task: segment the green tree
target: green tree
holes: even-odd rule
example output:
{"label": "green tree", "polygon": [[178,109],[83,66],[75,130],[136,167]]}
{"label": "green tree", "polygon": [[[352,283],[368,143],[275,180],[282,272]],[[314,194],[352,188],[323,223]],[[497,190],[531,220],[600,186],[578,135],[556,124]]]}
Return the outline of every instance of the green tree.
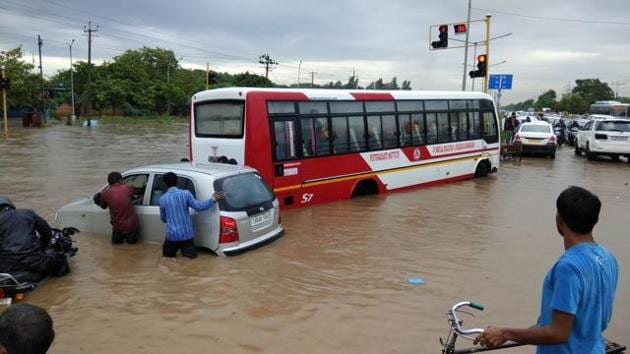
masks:
{"label": "green tree", "polygon": [[550,108],[553,110],[555,109],[557,104],[556,99],[556,93],[555,91],[550,89],[539,96],[534,106],[537,111],[542,111],[543,108]]}
{"label": "green tree", "polygon": [[32,107],[40,107],[40,99],[41,95],[40,86],[40,77],[32,72],[34,66],[25,62],[22,60],[23,52],[21,46],[10,50],[0,52],[0,65],[5,65],[5,75],[11,81],[11,86],[7,93],[7,104],[9,108],[17,108],[29,106]]}
{"label": "green tree", "polygon": [[598,79],[579,79],[575,81],[576,85],[572,90],[572,94],[577,94],[585,100],[587,105],[589,105],[598,100],[611,100],[615,98],[614,92],[608,85],[606,82],[602,82]]}
{"label": "green tree", "polygon": [[249,72],[239,73],[241,74],[234,75],[233,79],[228,86],[232,86],[255,87],[272,87],[275,85],[271,81],[263,76],[254,74],[250,74]]}
{"label": "green tree", "polygon": [[344,89],[357,89],[358,87],[358,77],[354,75],[353,75],[349,77],[348,82],[344,85],[343,86]]}
{"label": "green tree", "polygon": [[572,93],[563,95],[563,96],[560,102],[558,103],[557,108],[559,111],[563,111],[576,114],[582,114],[587,112],[589,104],[580,94]]}

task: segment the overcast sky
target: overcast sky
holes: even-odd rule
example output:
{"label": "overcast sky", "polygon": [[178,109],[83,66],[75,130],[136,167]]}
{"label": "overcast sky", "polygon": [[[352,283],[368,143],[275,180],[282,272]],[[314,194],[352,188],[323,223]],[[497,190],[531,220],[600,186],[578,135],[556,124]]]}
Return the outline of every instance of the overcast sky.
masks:
{"label": "overcast sky", "polygon": [[[248,71],[265,75],[256,57],[266,52],[280,64],[270,74],[270,79],[281,84],[297,83],[299,68],[301,82],[310,82],[312,71],[317,84],[340,80],[345,83],[355,69],[363,87],[380,77],[387,81],[396,76],[399,82],[410,80],[414,89],[431,90],[461,90],[464,48],[429,51],[429,30],[432,25],[466,20],[467,0],[328,0],[312,1],[296,0],[278,1],[236,0],[225,1],[199,0],[160,1],[138,0],[0,0],[0,51],[22,45],[27,61],[37,61],[37,34],[41,35],[44,74],[48,76],[69,65],[68,42],[74,38],[73,57],[77,60],[87,60],[87,38],[83,31],[89,20],[99,28],[93,41],[92,55],[96,61],[109,60],[127,50],[145,46],[171,49],[185,68],[203,68],[208,61],[213,70],[234,73]],[[621,95],[630,96],[630,0],[472,0],[472,19],[482,19],[487,13],[492,15],[491,37],[512,32],[512,36],[491,41],[490,64],[506,61],[491,68],[491,73],[514,73],[513,90],[504,92],[502,104],[536,97],[546,89],[554,89],[560,96],[579,78],[598,78],[609,83]],[[483,22],[470,24],[470,40],[475,43],[486,38]],[[452,38],[464,40],[464,35],[455,36],[451,26],[449,46],[461,45]],[[468,64],[473,63],[471,47]],[[478,53],[486,51],[480,44]]]}

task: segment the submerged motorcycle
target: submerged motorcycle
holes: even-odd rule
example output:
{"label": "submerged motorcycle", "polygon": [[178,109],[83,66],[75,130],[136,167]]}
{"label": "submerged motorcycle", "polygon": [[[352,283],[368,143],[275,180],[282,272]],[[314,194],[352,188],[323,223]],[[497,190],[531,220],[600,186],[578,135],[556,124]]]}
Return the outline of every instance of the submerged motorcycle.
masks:
{"label": "submerged motorcycle", "polygon": [[[15,302],[23,301],[26,293],[36,288],[40,282],[44,280],[45,276],[29,271],[20,271],[8,273],[0,273],[0,305],[10,305]],[[72,257],[78,252],[78,248],[74,246],[72,236],[80,231],[73,227],[61,229],[52,228],[52,238],[45,252],[54,252],[62,254],[66,257]]]}

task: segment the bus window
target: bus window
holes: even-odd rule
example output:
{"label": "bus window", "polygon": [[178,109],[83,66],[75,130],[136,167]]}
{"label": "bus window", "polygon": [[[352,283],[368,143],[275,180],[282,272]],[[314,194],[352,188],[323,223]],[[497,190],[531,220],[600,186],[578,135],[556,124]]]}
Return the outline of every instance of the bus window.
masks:
{"label": "bus window", "polygon": [[485,99],[481,100],[480,101],[480,108],[483,110],[494,110],[494,106],[493,101]]}
{"label": "bus window", "polygon": [[331,117],[332,125],[332,136],[333,142],[333,154],[340,154],[345,153],[349,151],[348,124],[347,117]]}
{"label": "bus window", "polygon": [[493,112],[483,112],[483,134],[484,140],[489,143],[494,143],[498,142],[498,134],[496,120]]}
{"label": "bus window", "polygon": [[271,114],[294,114],[295,112],[295,103],[293,102],[268,102],[268,113]]}
{"label": "bus window", "polygon": [[212,137],[235,138],[239,138],[243,137],[243,117],[244,105],[243,101],[211,101],[209,102],[202,102],[195,104],[194,111],[195,135],[199,137]]}
{"label": "bus window", "polygon": [[341,101],[343,102],[331,102],[330,107],[331,113],[343,113],[341,114],[350,113],[363,113],[363,105],[361,102],[353,101],[345,101],[347,102]]}
{"label": "bus window", "polygon": [[437,128],[438,136],[438,142],[440,143],[449,142],[450,140],[450,136],[451,130],[450,130],[448,113],[444,112],[445,113],[438,113],[437,116],[437,122],[438,130]]}
{"label": "bus window", "polygon": [[395,110],[394,102],[392,101],[367,101],[366,103],[365,101],[366,112],[394,112]]}
{"label": "bus window", "polygon": [[301,120],[302,128],[302,135],[303,155],[306,157],[328,155],[330,154],[329,137],[328,131],[327,118],[307,118]]}
{"label": "bus window", "polygon": [[423,101],[398,101],[397,105],[398,107],[398,111],[401,112],[420,112],[424,110],[424,106]]}
{"label": "bus window", "polygon": [[327,118],[307,118],[301,120],[302,130],[302,144],[303,156],[307,157],[316,156],[329,155],[330,151],[328,135]]}
{"label": "bus window", "polygon": [[411,130],[412,138],[412,145],[420,145],[424,144],[425,138],[425,128],[423,116],[422,114],[413,114],[411,118],[412,118]]}
{"label": "bus window", "polygon": [[480,139],[481,137],[481,127],[480,112],[476,111],[472,112],[471,113],[471,123],[469,126],[469,139]]}
{"label": "bus window", "polygon": [[435,113],[427,113],[426,115],[427,133],[427,144],[433,144],[437,143],[437,114]]}
{"label": "bus window", "polygon": [[364,151],[366,146],[365,141],[365,135],[363,117],[348,117],[349,128],[349,132],[350,144],[351,151]]}
{"label": "bus window", "polygon": [[326,114],[327,112],[327,107],[326,102],[299,102],[299,109],[301,114]]}
{"label": "bus window", "polygon": [[452,110],[464,110],[467,108],[466,105],[466,101],[464,100],[452,100],[450,101],[449,102],[449,109]]}
{"label": "bus window", "polygon": [[411,143],[411,136],[413,128],[411,122],[411,118],[409,114],[400,114],[398,117],[398,124],[400,128],[399,143],[401,147],[405,146],[409,146]]}
{"label": "bus window", "polygon": [[274,152],[275,161],[280,161],[294,159],[296,158],[295,139],[295,125],[293,121],[277,121],[273,123],[274,129],[275,148]]}
{"label": "bus window", "polygon": [[382,117],[383,135],[383,146],[387,149],[392,148],[396,148],[398,145],[398,137],[396,121],[394,115],[387,115]]}
{"label": "bus window", "polygon": [[448,101],[442,100],[429,100],[425,101],[425,107],[427,111],[447,111],[448,109]]}
{"label": "bus window", "polygon": [[457,138],[459,139],[457,140],[467,140],[468,138],[468,122],[467,113],[465,112],[460,112],[453,114],[452,118],[453,118],[452,124],[453,123],[457,122],[457,131],[459,134]]}
{"label": "bus window", "polygon": [[367,116],[368,138],[368,149],[371,150],[381,149],[382,147],[381,116]]}

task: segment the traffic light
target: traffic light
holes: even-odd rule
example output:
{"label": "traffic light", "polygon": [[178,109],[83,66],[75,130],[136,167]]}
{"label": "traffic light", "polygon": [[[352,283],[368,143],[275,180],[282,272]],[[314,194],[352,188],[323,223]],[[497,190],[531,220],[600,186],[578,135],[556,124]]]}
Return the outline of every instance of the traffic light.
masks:
{"label": "traffic light", "polygon": [[10,88],[10,79],[6,78],[0,78],[0,89],[9,90]]}
{"label": "traffic light", "polygon": [[454,29],[454,33],[457,34],[463,34],[467,32],[466,24],[457,24],[453,25]]}
{"label": "traffic light", "polygon": [[486,76],[487,66],[487,56],[484,54],[477,56],[477,70],[475,71],[470,71],[468,75],[472,78],[480,77],[484,77]]}
{"label": "traffic light", "polygon": [[448,26],[446,25],[440,25],[439,28],[439,41],[434,41],[430,44],[434,49],[441,48],[446,48],[448,45]]}

